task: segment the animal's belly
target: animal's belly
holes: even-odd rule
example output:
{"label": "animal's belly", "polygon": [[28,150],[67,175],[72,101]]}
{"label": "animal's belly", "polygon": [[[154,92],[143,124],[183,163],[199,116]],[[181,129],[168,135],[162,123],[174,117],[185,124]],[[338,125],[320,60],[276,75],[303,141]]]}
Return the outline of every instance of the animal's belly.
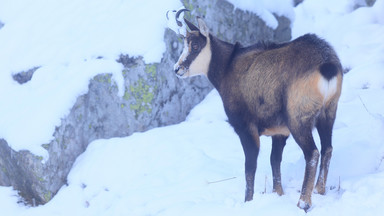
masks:
{"label": "animal's belly", "polygon": [[277,127],[272,127],[264,129],[261,133],[261,135],[269,136],[280,135],[288,136],[290,135],[290,131],[289,131],[288,127],[284,126],[275,126]]}

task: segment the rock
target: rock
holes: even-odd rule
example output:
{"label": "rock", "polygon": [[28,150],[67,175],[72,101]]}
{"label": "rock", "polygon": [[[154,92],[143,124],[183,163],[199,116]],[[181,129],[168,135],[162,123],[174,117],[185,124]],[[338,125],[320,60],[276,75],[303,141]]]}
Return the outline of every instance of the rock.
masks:
{"label": "rock", "polygon": [[34,73],[38,68],[41,68],[39,67],[35,67],[26,71],[21,72],[13,75],[13,79],[19,83],[19,84],[23,84],[31,80]]}
{"label": "rock", "polygon": [[368,7],[369,6],[373,6],[375,4],[376,0],[365,0],[365,1]]}
{"label": "rock", "polygon": [[295,7],[303,2],[305,0],[294,0],[294,2],[293,2]]}
{"label": "rock", "polygon": [[262,40],[270,40],[280,42],[289,41],[291,38],[290,20],[285,17],[279,17],[275,15],[279,24],[275,30],[267,26],[264,21],[255,14],[251,12],[241,10],[236,8],[230,3],[224,0],[206,1],[188,0],[190,1],[184,0],[183,2],[186,8],[192,12],[190,13],[186,13],[186,18],[196,24],[196,16],[202,16],[213,34],[220,39],[233,43],[239,41],[243,45],[250,45]]}
{"label": "rock", "polygon": [[[166,50],[160,63],[146,64],[141,57],[134,58],[123,54],[116,61],[124,65],[122,72],[126,91],[122,98],[117,95],[118,89],[110,74],[100,74],[90,80],[88,93],[80,96],[71,109],[69,115],[62,119],[61,124],[55,130],[52,141],[41,145],[49,152],[49,159],[45,161],[27,151],[16,152],[10,148],[5,139],[0,139],[0,185],[13,186],[20,194],[26,202],[32,205],[46,204],[66,182],[67,176],[74,162],[79,155],[84,152],[90,142],[94,140],[128,136],[135,132],[145,131],[157,127],[178,123],[183,121],[193,107],[201,101],[213,87],[205,77],[195,77],[187,79],[179,79],[174,75],[173,66],[183,49],[183,42],[173,31],[166,29],[164,36],[164,40],[167,46]],[[290,41],[290,21],[283,17],[277,17],[279,24],[278,28],[274,30],[266,26],[255,14],[237,9],[231,4],[223,0],[210,1],[194,0],[184,0],[184,5],[192,11],[192,17],[199,16],[204,17],[213,34],[229,42],[241,41],[245,46],[261,40]],[[22,72],[14,77],[19,83],[23,83],[32,77],[35,67],[28,71]],[[192,22],[197,22],[193,17]]]}

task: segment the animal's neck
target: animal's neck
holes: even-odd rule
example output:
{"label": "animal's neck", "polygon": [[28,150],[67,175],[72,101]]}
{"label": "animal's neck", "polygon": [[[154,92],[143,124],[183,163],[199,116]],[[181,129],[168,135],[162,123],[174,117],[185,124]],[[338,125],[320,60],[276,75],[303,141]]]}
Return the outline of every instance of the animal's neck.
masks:
{"label": "animal's neck", "polygon": [[211,47],[212,53],[211,62],[209,68],[208,74],[208,78],[210,81],[219,92],[220,90],[220,85],[234,57],[236,48],[240,45],[238,44],[232,44],[222,41],[217,38],[210,35]]}

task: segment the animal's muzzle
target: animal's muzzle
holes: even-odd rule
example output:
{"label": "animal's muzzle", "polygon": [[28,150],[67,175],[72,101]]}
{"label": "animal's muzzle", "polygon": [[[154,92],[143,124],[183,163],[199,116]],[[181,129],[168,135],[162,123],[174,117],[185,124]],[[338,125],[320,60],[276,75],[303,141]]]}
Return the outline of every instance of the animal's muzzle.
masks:
{"label": "animal's muzzle", "polygon": [[178,66],[174,68],[174,71],[177,75],[180,70],[180,66]]}
{"label": "animal's muzzle", "polygon": [[188,69],[181,66],[178,66],[174,68],[174,70],[175,74],[179,77],[183,77],[185,74],[187,70]]}

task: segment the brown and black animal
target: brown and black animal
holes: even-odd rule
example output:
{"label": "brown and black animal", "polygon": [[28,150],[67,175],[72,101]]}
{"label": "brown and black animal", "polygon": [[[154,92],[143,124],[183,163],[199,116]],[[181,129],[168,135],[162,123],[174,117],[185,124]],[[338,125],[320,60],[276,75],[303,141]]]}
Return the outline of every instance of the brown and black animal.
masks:
{"label": "brown and black animal", "polygon": [[[324,194],[329,166],[332,153],[332,130],[336,116],[337,104],[340,97],[343,77],[341,64],[337,55],[332,47],[325,41],[313,34],[307,34],[289,42],[280,44],[270,43],[259,43],[243,48],[239,43],[233,44],[222,41],[211,34],[204,21],[198,17],[198,28],[186,19],[185,22],[190,29],[184,37],[184,50],[174,68],[176,75],[183,78],[198,75],[205,75],[218,91],[222,99],[229,122],[239,136],[245,155],[245,174],[246,184],[245,201],[253,200],[254,188],[254,181],[260,144],[260,135],[272,136],[272,150],[270,160],[273,176],[273,189],[279,196],[283,194],[280,169],[282,154],[287,138],[291,134],[304,153],[306,163],[305,174],[298,206],[306,211],[311,207],[311,197],[314,187],[319,194]],[[321,142],[321,155],[316,147],[312,134],[313,127],[317,127]],[[320,157],[320,172],[314,186],[318,163]]]}

